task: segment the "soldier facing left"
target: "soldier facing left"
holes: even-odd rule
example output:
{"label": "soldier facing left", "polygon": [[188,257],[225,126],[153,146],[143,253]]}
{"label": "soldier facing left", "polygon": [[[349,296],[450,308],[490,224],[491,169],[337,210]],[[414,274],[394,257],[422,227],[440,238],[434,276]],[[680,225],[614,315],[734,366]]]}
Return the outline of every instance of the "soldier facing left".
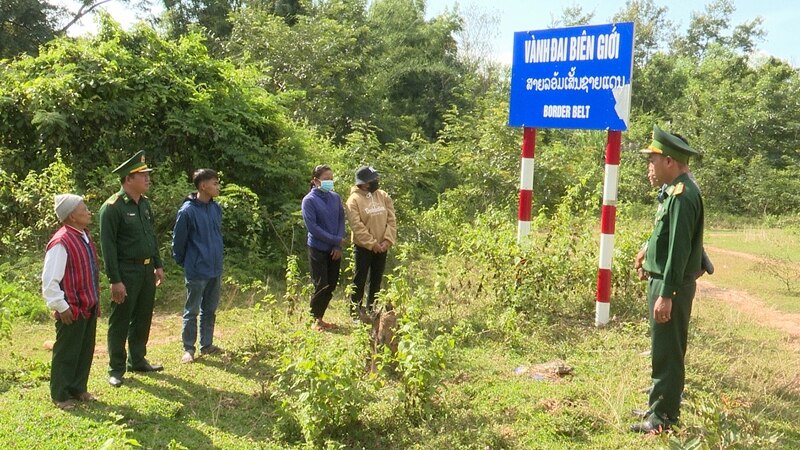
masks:
{"label": "soldier facing left", "polygon": [[[120,176],[121,189],[107,200],[100,209],[100,238],[105,270],[111,285],[111,309],[108,332],[109,376],[108,383],[116,388],[123,384],[125,371],[147,372],[162,371],[163,365],[151,364],[145,359],[153,312],[156,289],[164,280],[163,264],[158,252],[158,247],[154,226],[154,216],[149,199],[144,194],[149,190],[151,169],[147,166],[144,151],[140,151],[112,172]],[[126,353],[126,340],[129,349]]]}

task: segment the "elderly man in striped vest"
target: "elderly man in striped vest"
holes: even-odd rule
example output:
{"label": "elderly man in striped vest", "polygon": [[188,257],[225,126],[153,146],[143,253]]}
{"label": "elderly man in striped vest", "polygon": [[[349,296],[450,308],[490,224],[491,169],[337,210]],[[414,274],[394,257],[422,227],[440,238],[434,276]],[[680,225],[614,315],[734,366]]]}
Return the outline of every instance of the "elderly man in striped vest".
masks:
{"label": "elderly man in striped vest", "polygon": [[95,347],[99,292],[99,276],[97,251],[87,229],[93,217],[80,196],[69,194],[55,195],[55,213],[63,226],[56,232],[48,243],[42,276],[42,293],[50,309],[54,311],[56,334],[56,339],[53,349],[50,386],[52,400],[60,409],[69,410],[75,408],[75,401],[94,401],[95,397],[86,390]]}

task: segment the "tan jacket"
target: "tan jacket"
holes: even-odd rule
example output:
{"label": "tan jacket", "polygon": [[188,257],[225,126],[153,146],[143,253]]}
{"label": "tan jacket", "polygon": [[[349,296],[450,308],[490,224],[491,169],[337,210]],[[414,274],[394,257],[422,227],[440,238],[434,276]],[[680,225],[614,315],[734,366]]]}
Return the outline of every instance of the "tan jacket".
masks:
{"label": "tan jacket", "polygon": [[393,246],[396,241],[396,221],[393,201],[385,191],[379,189],[372,194],[353,185],[346,203],[346,212],[352,233],[352,242],[357,245],[371,250],[375,244],[379,244],[384,240],[388,240]]}

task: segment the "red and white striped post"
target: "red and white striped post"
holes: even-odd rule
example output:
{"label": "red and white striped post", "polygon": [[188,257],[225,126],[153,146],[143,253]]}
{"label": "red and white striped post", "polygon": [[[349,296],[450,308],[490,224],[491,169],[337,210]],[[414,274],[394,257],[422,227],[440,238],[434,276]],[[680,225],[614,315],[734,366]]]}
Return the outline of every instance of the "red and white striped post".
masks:
{"label": "red and white striped post", "polygon": [[530,232],[531,228],[531,214],[532,208],[533,186],[535,143],[536,132],[535,128],[524,127],[523,132],[523,140],[521,148],[521,169],[518,218],[518,229],[517,242],[521,243],[526,239]]}
{"label": "red and white striped post", "polygon": [[596,326],[606,325],[609,320],[614,242],[615,222],[618,187],[621,138],[621,131],[608,131],[608,137],[606,149],[606,157],[601,225],[599,267],[596,297],[596,317],[595,322]]}

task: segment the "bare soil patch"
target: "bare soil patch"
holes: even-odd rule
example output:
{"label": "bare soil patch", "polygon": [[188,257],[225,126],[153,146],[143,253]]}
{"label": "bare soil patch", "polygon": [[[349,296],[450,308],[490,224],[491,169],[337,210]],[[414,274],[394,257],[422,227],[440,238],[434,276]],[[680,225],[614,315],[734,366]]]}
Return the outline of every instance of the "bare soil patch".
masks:
{"label": "bare soil patch", "polygon": [[[790,336],[792,341],[800,344],[800,314],[781,312],[767,305],[760,299],[744,291],[719,287],[710,282],[701,278],[697,284],[700,296],[714,299],[728,304],[734,307],[743,314],[752,319],[760,325],[785,332]],[[742,253],[743,256],[753,256]]]}

